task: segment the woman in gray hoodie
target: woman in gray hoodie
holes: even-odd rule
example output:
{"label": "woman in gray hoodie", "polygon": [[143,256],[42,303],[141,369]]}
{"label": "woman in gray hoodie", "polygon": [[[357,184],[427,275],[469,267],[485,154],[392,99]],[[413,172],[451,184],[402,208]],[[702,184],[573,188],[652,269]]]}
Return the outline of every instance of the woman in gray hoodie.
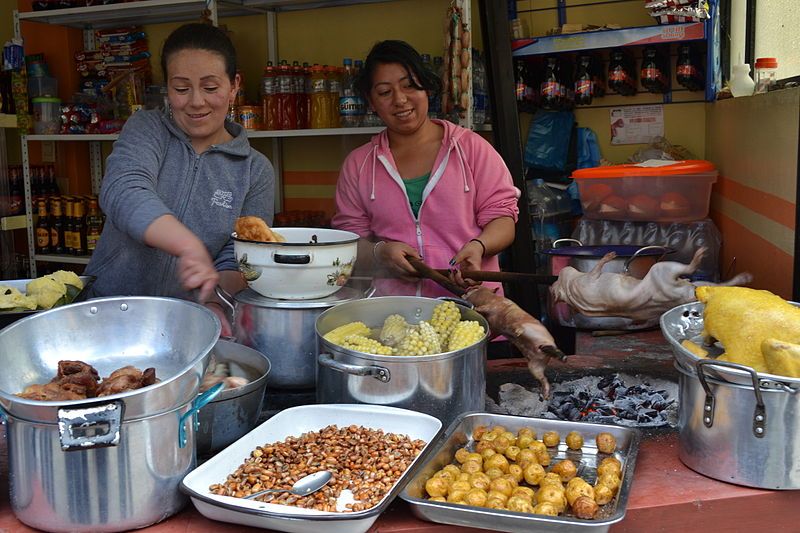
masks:
{"label": "woman in gray hoodie", "polygon": [[[100,193],[100,204],[107,217],[103,233],[85,273],[98,277],[92,289],[96,296],[125,295],[144,295],[192,298],[190,291],[197,289],[199,300],[207,304],[222,320],[225,316],[213,293],[216,283],[234,294],[245,287],[245,283],[237,268],[230,236],[237,217],[249,215],[259,216],[271,225],[273,215],[274,171],[266,157],[249,146],[246,133],[240,125],[225,120],[240,85],[234,46],[222,30],[205,24],[187,24],[175,30],[164,42],[161,59],[170,107],[169,115],[156,111],[135,112],[126,123],[106,162],[106,169]],[[223,320],[223,334],[229,334],[228,323]]]}

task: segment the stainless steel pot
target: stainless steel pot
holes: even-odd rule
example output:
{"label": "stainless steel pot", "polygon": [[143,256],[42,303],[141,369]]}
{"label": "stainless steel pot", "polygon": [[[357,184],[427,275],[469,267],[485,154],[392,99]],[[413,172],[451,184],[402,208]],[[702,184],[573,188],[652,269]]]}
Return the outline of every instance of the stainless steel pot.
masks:
{"label": "stainless steel pot", "polygon": [[[401,314],[412,324],[430,318],[433,309],[441,300],[420,297],[390,296],[367,299],[340,304],[322,313],[316,321],[316,332],[319,343],[317,394],[317,403],[359,403],[385,405],[406,408],[438,417],[446,426],[462,412],[483,410],[486,385],[486,336],[473,346],[447,353],[423,356],[389,356],[368,354],[343,348],[324,339],[325,334],[337,327],[353,321],[361,321],[371,327],[379,327],[389,314]],[[488,333],[488,325],[485,319],[475,311],[463,305],[459,305],[463,320],[477,320]]]}
{"label": "stainless steel pot", "polygon": [[[28,526],[50,531],[118,531],[148,526],[178,511],[185,502],[177,489],[181,480],[195,465],[196,412],[219,392],[219,386],[198,397],[199,386],[210,352],[220,332],[220,321],[205,307],[189,302],[167,298],[137,297],[118,297],[93,300],[61,307],[20,320],[0,332],[0,413],[6,424],[9,458],[10,500],[15,515]],[[94,366],[103,377],[128,364],[141,368],[154,367],[159,381],[149,387],[97,399],[50,402],[27,400],[16,396],[26,385],[48,382],[56,375],[58,360],[80,360]]]}
{"label": "stainless steel pot", "polygon": [[[552,275],[557,276],[564,267],[570,266],[581,272],[590,272],[607,253],[613,252],[618,256],[603,266],[603,272],[624,273],[642,280],[651,267],[665,255],[675,250],[661,246],[612,245],[586,246],[576,239],[559,239],[553,243],[553,248],[542,252],[549,256],[549,270]],[[650,328],[658,324],[657,318],[650,321],[636,323],[630,319],[622,317],[603,317],[587,316],[575,312],[564,302],[554,302],[552,296],[548,294],[548,316],[564,326],[593,330],[626,330]],[[561,243],[573,243],[577,246],[557,247]]]}
{"label": "stainless steel pot", "polygon": [[260,416],[263,399],[267,388],[267,381],[270,370],[270,361],[265,355],[256,350],[231,341],[219,340],[212,351],[217,362],[233,362],[254,373],[247,377],[252,381],[241,387],[224,390],[203,409],[199,413],[199,427],[197,433],[197,454],[202,457],[213,454],[239,439],[255,427]]}
{"label": "stainless steel pot", "polygon": [[[800,489],[800,388],[773,382],[763,383],[753,369],[743,365],[707,359],[695,361],[692,371],[676,361],[675,365],[679,372],[680,398],[679,416],[680,444],[679,456],[682,462],[691,469],[711,478],[735,484],[768,489]],[[720,370],[732,369],[749,374],[751,384],[745,385],[727,382],[710,377],[711,369]]]}
{"label": "stainless steel pot", "polygon": [[58,409],[58,424],[28,421],[0,412],[6,424],[9,462],[10,502],[17,519],[35,529],[57,532],[114,532],[141,528],[158,522],[178,512],[187,501],[178,489],[180,482],[196,465],[194,442],[197,411],[221,390],[221,384],[196,399],[168,412],[132,420],[124,418],[125,404],[123,400],[88,402],[79,406]]}
{"label": "stainless steel pot", "polygon": [[280,300],[264,297],[249,288],[232,298],[228,295],[219,295],[229,303],[235,339],[243,344],[268,355],[272,366],[268,380],[270,388],[289,389],[313,388],[316,384],[317,344],[314,328],[318,317],[326,310],[338,304],[362,298],[364,294],[349,287],[344,287],[339,291],[327,297],[314,300]]}

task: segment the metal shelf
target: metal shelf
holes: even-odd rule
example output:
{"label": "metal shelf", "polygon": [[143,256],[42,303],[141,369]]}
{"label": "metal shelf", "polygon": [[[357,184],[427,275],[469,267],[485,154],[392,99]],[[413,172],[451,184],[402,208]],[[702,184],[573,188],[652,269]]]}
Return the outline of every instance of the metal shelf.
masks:
{"label": "metal shelf", "polygon": [[9,216],[0,218],[0,230],[5,231],[20,229],[26,228],[26,215],[16,215],[14,216]]}
{"label": "metal shelf", "polygon": [[[248,138],[281,138],[304,137],[330,136],[343,135],[373,135],[382,131],[385,127],[360,127],[356,128],[337,128],[315,129],[289,130],[256,130],[247,132]],[[113,141],[119,138],[119,134],[52,134],[48,135],[40,134],[27,135],[28,141],[58,141],[62,142],[77,141]]]}
{"label": "metal shelf", "polygon": [[533,38],[521,39],[512,41],[512,56],[521,57],[555,53],[630,46],[702,40],[706,38],[706,28],[704,22],[686,23],[589,32]]}
{"label": "metal shelf", "polygon": [[[72,27],[84,29],[93,28],[109,28],[130,25],[188,21],[198,19],[203,11],[212,7],[213,0],[144,0],[112,4],[19,13],[19,20]],[[317,9],[317,8],[346,6],[359,4],[388,2],[393,0],[238,0],[217,1],[217,9],[219,16],[241,16],[270,11],[277,12]]]}
{"label": "metal shelf", "polygon": [[91,256],[56,255],[34,254],[34,260],[42,262],[50,262],[72,264],[88,264]]}
{"label": "metal shelf", "polygon": [[17,128],[17,119],[16,115],[7,114],[3,113],[0,113],[0,128]]}

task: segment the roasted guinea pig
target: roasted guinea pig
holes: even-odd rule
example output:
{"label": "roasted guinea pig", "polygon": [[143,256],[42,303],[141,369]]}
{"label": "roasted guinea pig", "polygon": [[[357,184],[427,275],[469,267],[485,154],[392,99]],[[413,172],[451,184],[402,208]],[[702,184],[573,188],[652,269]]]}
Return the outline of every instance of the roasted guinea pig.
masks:
{"label": "roasted guinea pig", "polygon": [[80,400],[115,394],[144,387],[153,384],[157,381],[154,368],[149,368],[142,372],[131,366],[124,367],[113,372],[101,382],[97,370],[90,365],[80,361],[59,360],[57,375],[49,383],[30,385],[17,395],[22,398],[41,401],[57,401]]}
{"label": "roasted guinea pig", "polygon": [[256,216],[244,216],[238,218],[235,225],[235,232],[239,238],[247,240],[265,242],[284,242],[287,240],[282,235],[274,231],[268,226],[264,220]]}

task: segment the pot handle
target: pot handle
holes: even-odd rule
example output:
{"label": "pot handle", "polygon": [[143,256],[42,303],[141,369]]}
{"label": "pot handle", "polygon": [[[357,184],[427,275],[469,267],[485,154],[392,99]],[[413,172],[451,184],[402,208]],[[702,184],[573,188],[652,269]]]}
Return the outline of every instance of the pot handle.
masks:
{"label": "pot handle", "polygon": [[647,246],[640,248],[631,256],[624,262],[623,272],[628,275],[630,265],[640,254],[646,251],[653,250],[662,250],[662,255],[659,257],[658,262],[667,252],[669,248],[662,246],[653,245],[651,246]]}
{"label": "pot handle", "polygon": [[473,309],[474,305],[470,302],[464,299],[455,297],[445,296],[441,296],[436,298],[437,300],[446,301],[450,301],[468,308],[469,309]]}
{"label": "pot handle", "polygon": [[225,387],[224,383],[218,383],[199,395],[193,402],[191,408],[185,413],[179,416],[179,426],[178,443],[180,448],[184,448],[188,444],[188,439],[185,428],[187,419],[191,416],[195,431],[199,430],[199,423],[198,414],[199,410],[212,401]]}
{"label": "pot handle", "polygon": [[753,368],[732,362],[704,359],[696,362],[695,366],[698,377],[706,395],[704,405],[703,422],[706,427],[712,427],[713,423],[715,407],[715,399],[707,381],[704,367],[709,366],[719,366],[743,371],[749,373],[751,378],[756,400],[756,405],[753,417],[753,434],[758,438],[763,438],[766,431],[766,420],[767,416],[757,372]]}
{"label": "pot handle", "polygon": [[297,265],[305,265],[310,264],[312,259],[310,254],[296,255],[273,253],[273,261],[278,264]]}
{"label": "pot handle", "polygon": [[119,400],[106,403],[69,409],[61,408],[57,411],[59,434],[62,451],[72,451],[114,446],[120,442],[120,429],[125,408],[124,402]]}
{"label": "pot handle", "polygon": [[7,414],[4,409],[0,405],[0,425],[5,425],[7,421]]}
{"label": "pot handle", "polygon": [[375,365],[354,365],[340,362],[335,360],[330,353],[320,353],[318,357],[318,361],[320,365],[339,372],[360,376],[371,376],[384,383],[388,383],[391,379],[391,374],[388,368]]}
{"label": "pot handle", "polygon": [[231,315],[232,322],[235,322],[235,312],[234,297],[227,291],[219,285],[216,285],[214,288],[215,293],[221,301],[226,308],[230,311]]}
{"label": "pot handle", "polygon": [[561,238],[563,239],[558,239],[553,242],[552,244],[552,248],[557,248],[558,245],[562,243],[568,242],[575,243],[579,246],[583,246],[582,242],[576,239],[568,238]]}

